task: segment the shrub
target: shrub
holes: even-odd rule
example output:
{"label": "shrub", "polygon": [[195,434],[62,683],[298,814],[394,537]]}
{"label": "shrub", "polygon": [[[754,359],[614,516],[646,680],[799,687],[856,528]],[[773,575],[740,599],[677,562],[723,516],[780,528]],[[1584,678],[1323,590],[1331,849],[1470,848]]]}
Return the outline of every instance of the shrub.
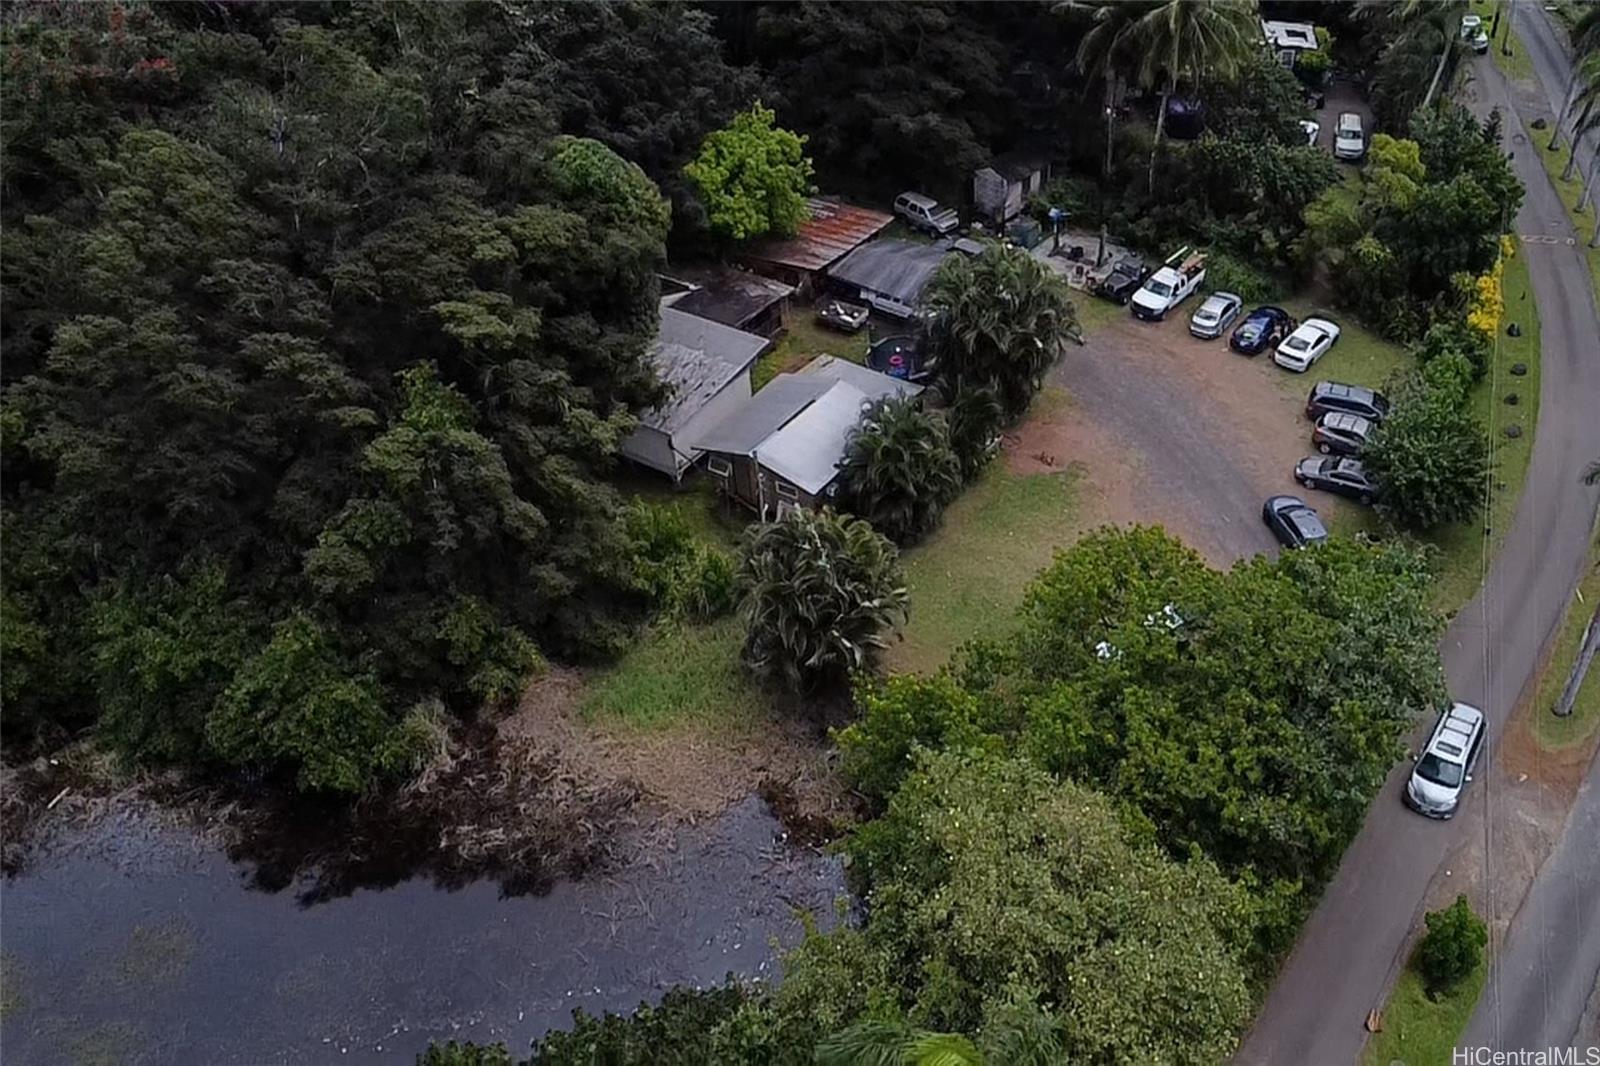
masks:
{"label": "shrub", "polygon": [[1414,962],[1431,998],[1438,998],[1475,970],[1481,961],[1488,935],[1485,923],[1473,913],[1464,894],[1459,896],[1449,907],[1425,914],[1426,932],[1417,947]]}
{"label": "shrub", "polygon": [[625,511],[624,524],[630,546],[631,574],[637,587],[663,616],[708,619],[723,615],[735,607],[734,564],[725,553],[700,541],[679,509],[669,505],[656,505],[639,501]]}
{"label": "shrub", "polygon": [[1465,358],[1470,365],[1472,381],[1481,380],[1487,372],[1491,353],[1491,341],[1478,330],[1457,317],[1453,316],[1431,325],[1410,351],[1423,367],[1443,355],[1456,354]]}
{"label": "shrub", "polygon": [[972,481],[999,452],[1000,431],[1003,424],[1004,412],[996,392],[989,388],[966,388],[954,398],[948,413],[950,441],[965,481]]}
{"label": "shrub", "polygon": [[1247,303],[1271,302],[1282,298],[1285,290],[1282,282],[1277,276],[1254,269],[1235,257],[1224,253],[1212,253],[1208,258],[1205,283],[1206,292],[1227,291],[1239,296]]}
{"label": "shrub", "polygon": [[905,544],[921,538],[936,526],[946,506],[958,495],[962,484],[961,462],[952,447],[949,428],[943,416],[923,409],[913,398],[886,398],[868,408],[849,440],[840,475],[841,499],[847,507],[896,543]]}
{"label": "shrub", "polygon": [[747,630],[743,653],[746,664],[759,675],[796,691],[843,683],[850,674],[869,665],[885,644],[885,632],[904,621],[909,600],[895,547],[865,521],[826,510],[797,510],[781,521],[753,528],[747,536],[738,582]]}

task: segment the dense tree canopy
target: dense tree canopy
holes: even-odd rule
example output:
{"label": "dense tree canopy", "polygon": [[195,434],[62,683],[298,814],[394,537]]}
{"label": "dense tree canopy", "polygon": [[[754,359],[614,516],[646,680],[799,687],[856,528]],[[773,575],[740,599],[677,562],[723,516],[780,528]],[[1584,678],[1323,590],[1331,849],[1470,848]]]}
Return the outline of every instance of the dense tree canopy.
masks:
{"label": "dense tree canopy", "polygon": [[545,649],[565,655],[616,646],[633,591],[618,566],[625,546],[612,492],[595,480],[635,413],[661,396],[643,353],[656,325],[656,280],[668,224],[667,204],[641,171],[595,141],[558,136],[559,110],[514,69],[530,57],[505,50],[524,30],[509,8],[356,7],[264,11],[95,6],[45,9],[6,24],[4,425],[7,661],[39,682],[8,695],[7,730],[58,732],[88,723],[98,702],[108,735],[138,756],[208,759],[294,773],[305,787],[355,789],[403,759],[403,709],[429,693],[462,707],[511,694]]}
{"label": "dense tree canopy", "polygon": [[[1157,529],[1093,533],[1062,553],[1031,587],[1015,637],[967,649],[948,676],[930,679],[897,678],[865,692],[862,721],[840,734],[847,772],[862,790],[881,797],[893,790],[916,747],[1020,750],[1060,775],[1096,785],[1128,801],[1176,855],[1197,846],[1226,869],[1290,893],[1328,877],[1397,754],[1400,740],[1414,718],[1437,706],[1444,693],[1426,570],[1412,550],[1336,541],[1316,551],[1246,561],[1227,573],[1212,571],[1193,553]],[[1261,916],[1269,946],[1293,927],[1288,914]]]}

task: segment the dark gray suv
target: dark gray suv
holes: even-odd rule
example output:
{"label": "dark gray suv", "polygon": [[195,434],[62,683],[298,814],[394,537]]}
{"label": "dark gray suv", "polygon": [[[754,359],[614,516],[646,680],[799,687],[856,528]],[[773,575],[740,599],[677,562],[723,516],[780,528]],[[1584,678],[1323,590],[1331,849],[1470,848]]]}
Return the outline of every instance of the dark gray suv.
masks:
{"label": "dark gray suv", "polygon": [[1314,420],[1324,414],[1337,412],[1356,415],[1375,423],[1381,422],[1388,412],[1390,404],[1381,393],[1366,387],[1324,381],[1316,384],[1309,394],[1306,407],[1306,416]]}

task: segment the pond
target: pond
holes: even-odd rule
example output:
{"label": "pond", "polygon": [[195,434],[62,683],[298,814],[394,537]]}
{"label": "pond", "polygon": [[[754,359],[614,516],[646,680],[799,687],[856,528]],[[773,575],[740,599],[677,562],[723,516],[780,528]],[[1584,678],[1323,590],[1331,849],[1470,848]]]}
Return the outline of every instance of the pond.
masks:
{"label": "pond", "polygon": [[173,827],[149,812],[130,810],[44,843],[26,871],[2,886],[4,1002],[0,1033],[6,1064],[408,1062],[433,1039],[500,1041],[522,1054],[534,1037],[569,1023],[573,1009],[626,1011],[677,984],[716,984],[728,973],[770,979],[777,967],[771,941],[793,944],[800,936],[799,912],[811,911],[826,928],[845,889],[838,859],[784,843],[781,827],[760,800],[752,796],[701,827],[683,830],[623,866],[531,896],[504,898],[494,883],[480,882],[450,892],[421,879],[302,907],[293,888],[272,895],[249,888],[249,875],[191,829]]}

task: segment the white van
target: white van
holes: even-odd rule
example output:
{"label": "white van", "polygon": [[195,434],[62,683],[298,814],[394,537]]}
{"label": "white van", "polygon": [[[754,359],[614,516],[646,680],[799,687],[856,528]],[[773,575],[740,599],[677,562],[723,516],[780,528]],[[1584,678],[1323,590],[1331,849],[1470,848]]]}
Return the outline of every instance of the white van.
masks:
{"label": "white van", "polygon": [[1471,775],[1482,746],[1486,725],[1482,710],[1457,701],[1442,713],[1423,750],[1415,759],[1416,764],[1406,786],[1405,799],[1408,806],[1425,816],[1444,819],[1451,818],[1458,808],[1461,791],[1472,779]]}

